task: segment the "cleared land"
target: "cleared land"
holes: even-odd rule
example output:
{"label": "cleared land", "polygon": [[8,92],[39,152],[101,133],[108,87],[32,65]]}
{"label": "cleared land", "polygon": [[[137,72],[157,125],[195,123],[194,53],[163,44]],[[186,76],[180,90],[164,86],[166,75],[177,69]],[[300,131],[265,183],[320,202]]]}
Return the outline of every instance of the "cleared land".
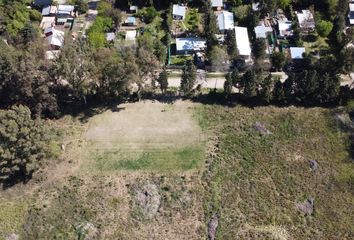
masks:
{"label": "cleared land", "polygon": [[88,130],[86,134],[86,138],[89,142],[87,151],[94,167],[101,171],[122,170],[141,170],[164,171],[171,171],[188,170],[201,167],[200,163],[204,156],[203,139],[199,125],[192,117],[192,110],[188,109],[193,105],[185,102],[178,102],[174,104],[165,104],[147,101],[133,104],[123,104],[119,106],[118,112],[108,111],[93,118],[90,121]]}
{"label": "cleared land", "polygon": [[[265,107],[250,108],[238,106],[230,108],[218,105],[202,105],[180,100],[173,104],[146,101],[138,103],[120,105],[110,110],[98,110],[96,115],[88,119],[87,124],[69,117],[52,122],[61,130],[59,145],[64,144],[65,148],[56,164],[52,163],[26,185],[17,185],[5,191],[0,191],[0,240],[14,233],[22,239],[193,239],[207,239],[208,221],[213,217],[219,219],[215,239],[352,239],[354,232],[354,173],[353,158],[348,151],[350,145],[348,128],[343,124],[350,119],[338,110],[315,108],[308,109],[292,107],[287,108]],[[316,162],[316,169],[311,164],[311,160]],[[313,198],[313,206],[307,202]],[[304,214],[304,203],[308,214]]]}

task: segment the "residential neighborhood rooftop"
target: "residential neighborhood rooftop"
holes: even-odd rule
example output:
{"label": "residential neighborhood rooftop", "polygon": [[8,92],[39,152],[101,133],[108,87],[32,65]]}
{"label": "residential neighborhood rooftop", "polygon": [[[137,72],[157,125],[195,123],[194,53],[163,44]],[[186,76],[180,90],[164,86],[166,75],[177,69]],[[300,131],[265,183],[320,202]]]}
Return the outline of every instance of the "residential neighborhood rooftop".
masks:
{"label": "residential neighborhood rooftop", "polygon": [[206,47],[206,40],[199,38],[176,38],[176,47],[177,51],[192,51],[190,50],[199,51],[204,50]]}
{"label": "residential neighborhood rooftop", "polygon": [[246,27],[235,27],[235,31],[236,43],[239,55],[244,56],[250,56],[251,54],[251,50],[250,43],[248,35],[248,32]]}
{"label": "residential neighborhood rooftop", "polygon": [[305,52],[305,48],[303,47],[290,47],[290,51],[291,59],[303,59],[303,55]]}
{"label": "residential neighborhood rooftop", "polygon": [[302,10],[302,12],[297,13],[297,16],[299,23],[300,28],[308,29],[315,28],[315,23],[313,15],[310,10]]}
{"label": "residential neighborhood rooftop", "polygon": [[222,7],[223,5],[223,0],[211,0],[212,4],[212,7]]}
{"label": "residential neighborhood rooftop", "polygon": [[186,8],[187,7],[176,4],[174,4],[173,7],[173,15],[179,16],[183,18],[181,19],[184,19],[186,14]]}
{"label": "residential neighborhood rooftop", "polygon": [[219,13],[218,12],[217,18],[218,26],[219,30],[223,31],[225,30],[229,30],[234,28],[234,17],[233,13],[227,11],[223,11]]}

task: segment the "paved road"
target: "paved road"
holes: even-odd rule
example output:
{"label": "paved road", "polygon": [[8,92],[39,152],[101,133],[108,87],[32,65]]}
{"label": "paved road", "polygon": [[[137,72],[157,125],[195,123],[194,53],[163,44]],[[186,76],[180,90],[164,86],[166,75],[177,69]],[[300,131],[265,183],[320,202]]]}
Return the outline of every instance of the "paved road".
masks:
{"label": "paved road", "polygon": [[[205,73],[201,73],[203,74],[198,74],[199,76],[197,79],[197,85],[201,84],[203,88],[210,88],[223,89],[225,78],[219,75],[222,75],[222,73],[218,73],[210,74],[209,73],[207,77],[205,77]],[[341,86],[350,85],[353,89],[354,85],[354,73],[350,74],[351,78],[348,77],[350,76],[343,77],[341,82]],[[180,77],[173,76],[169,77],[168,82],[170,87],[180,87],[181,77]],[[287,78],[287,77],[286,73],[282,72],[275,72],[271,74],[273,75],[280,76],[280,79],[283,83]],[[215,77],[212,76],[215,75]]]}

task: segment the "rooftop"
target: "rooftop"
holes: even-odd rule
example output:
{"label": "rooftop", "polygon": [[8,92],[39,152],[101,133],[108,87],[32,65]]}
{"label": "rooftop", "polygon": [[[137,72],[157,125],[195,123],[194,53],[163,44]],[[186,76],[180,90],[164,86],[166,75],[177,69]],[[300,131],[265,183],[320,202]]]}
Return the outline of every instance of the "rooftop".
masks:
{"label": "rooftop", "polygon": [[176,41],[176,47],[177,51],[192,51],[190,50],[199,51],[204,50],[206,47],[206,42],[204,39],[196,38],[177,38]]}
{"label": "rooftop", "polygon": [[52,28],[52,32],[53,34],[48,37],[47,38],[48,43],[51,45],[57,46],[59,47],[63,47],[64,43],[64,32],[62,31],[57,30],[53,29]]}
{"label": "rooftop", "polygon": [[310,10],[302,10],[302,12],[297,13],[297,16],[299,23],[300,28],[304,28],[308,29],[309,28],[313,28],[315,27],[315,23],[313,15]]}
{"label": "rooftop", "polygon": [[235,27],[235,31],[236,43],[239,55],[244,56],[250,56],[251,54],[251,49],[248,34],[247,28],[245,27]]}
{"label": "rooftop", "polygon": [[174,4],[173,7],[173,15],[182,16],[184,19],[186,12],[186,8],[185,6],[181,6],[177,4]]}
{"label": "rooftop", "polygon": [[303,59],[303,55],[305,52],[305,48],[303,47],[290,47],[290,51],[291,59]]}
{"label": "rooftop", "polygon": [[227,11],[223,11],[218,14],[217,18],[219,30],[226,30],[233,29],[234,27],[234,18],[233,13]]}
{"label": "rooftop", "polygon": [[212,7],[222,7],[223,5],[223,0],[211,0],[212,4]]}
{"label": "rooftop", "polygon": [[256,35],[256,38],[265,38],[267,37],[267,33],[271,33],[273,31],[272,27],[267,27],[263,25],[259,25],[261,26],[256,26],[254,30]]}
{"label": "rooftop", "polygon": [[106,33],[106,40],[109,41],[113,41],[115,38],[116,37],[114,32],[108,32],[110,33]]}

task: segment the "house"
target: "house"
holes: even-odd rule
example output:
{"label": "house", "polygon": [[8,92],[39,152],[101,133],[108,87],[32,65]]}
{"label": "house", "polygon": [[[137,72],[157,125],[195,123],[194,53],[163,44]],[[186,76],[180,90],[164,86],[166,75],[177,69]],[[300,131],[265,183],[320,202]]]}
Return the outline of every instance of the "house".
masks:
{"label": "house", "polygon": [[236,45],[238,50],[238,54],[244,58],[246,60],[252,60],[250,59],[251,55],[251,48],[249,39],[248,34],[247,28],[245,27],[235,27],[235,29]]}
{"label": "house", "polygon": [[219,13],[218,13],[217,17],[218,27],[221,32],[226,31],[224,30],[229,30],[234,28],[234,17],[233,13],[227,11],[223,11]]}
{"label": "house", "polygon": [[45,17],[47,16],[43,17],[40,24],[40,28],[43,30],[47,28],[55,25],[55,17]]}
{"label": "house", "polygon": [[56,50],[57,50],[62,47],[63,47],[64,43],[64,33],[65,32],[61,31],[55,29],[52,29],[52,34],[46,38],[47,41],[51,48],[51,49]]}
{"label": "house", "polygon": [[303,47],[290,47],[290,56],[292,60],[296,60],[303,59],[303,55],[305,52],[305,48]]}
{"label": "house", "polygon": [[349,10],[348,17],[350,25],[354,25],[354,2],[350,2],[352,3],[349,3]]}
{"label": "house", "polygon": [[58,5],[57,13],[57,17],[56,22],[58,25],[63,25],[67,23],[73,23],[74,19],[74,6],[72,5]]}
{"label": "house", "polygon": [[292,22],[290,21],[285,20],[281,21],[278,21],[278,32],[279,30],[278,37],[280,38],[284,38],[291,37],[293,35],[292,26]]}
{"label": "house", "polygon": [[132,15],[133,14],[137,13],[138,9],[138,7],[136,6],[130,6],[129,11]]}
{"label": "house", "polygon": [[187,7],[183,6],[177,4],[174,4],[173,7],[173,19],[176,20],[183,20],[185,18],[186,12],[186,8]]}
{"label": "house", "polygon": [[197,52],[203,51],[206,47],[206,40],[198,38],[194,38],[193,37],[189,38],[176,38],[176,50],[177,54],[183,54],[181,55],[190,54]]}
{"label": "house", "polygon": [[44,33],[45,37],[48,37],[53,34],[54,27],[52,26],[49,27],[45,29],[44,28]]}
{"label": "house", "polygon": [[216,10],[221,10],[223,6],[223,0],[211,0],[212,4],[212,8]]}
{"label": "house", "polygon": [[58,7],[49,5],[44,7],[43,6],[42,12],[42,16],[55,16],[57,12],[57,8]]}
{"label": "house", "polygon": [[40,7],[47,6],[52,4],[52,0],[34,0],[33,4],[36,6]]}
{"label": "house", "polygon": [[303,30],[313,30],[315,27],[315,23],[313,15],[310,10],[302,10],[302,12],[296,13],[298,20],[300,29]]}
{"label": "house", "polygon": [[114,32],[108,32],[110,33],[106,33],[106,40],[109,42],[113,42],[114,41],[116,36]]}
{"label": "house", "polygon": [[134,41],[136,40],[137,32],[136,30],[128,30],[130,31],[126,31],[125,40],[128,41]]}
{"label": "house", "polygon": [[256,37],[257,38],[267,38],[268,34],[272,33],[273,31],[272,27],[266,26],[263,24],[260,25],[255,27],[254,29]]}
{"label": "house", "polygon": [[134,17],[128,17],[125,21],[125,25],[128,26],[136,26],[136,18]]}

